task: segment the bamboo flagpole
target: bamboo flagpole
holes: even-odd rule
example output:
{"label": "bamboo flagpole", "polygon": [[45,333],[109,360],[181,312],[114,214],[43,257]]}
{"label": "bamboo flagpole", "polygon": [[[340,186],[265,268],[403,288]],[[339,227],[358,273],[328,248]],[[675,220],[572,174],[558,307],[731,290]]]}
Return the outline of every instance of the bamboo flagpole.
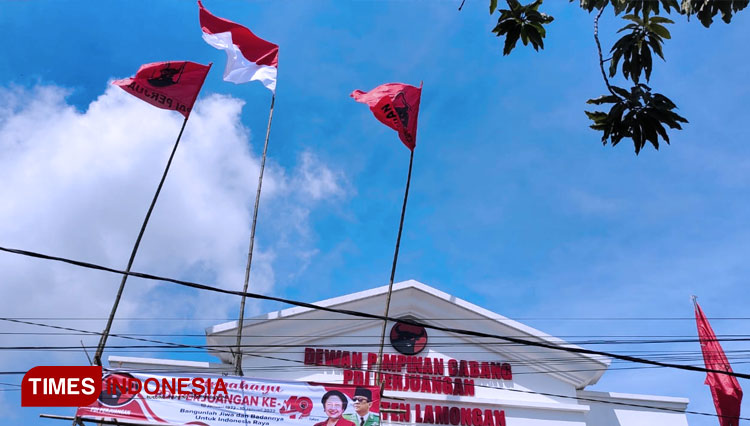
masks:
{"label": "bamboo flagpole", "polygon": [[[398,132],[400,139],[410,151],[410,159],[404,198],[397,237],[385,306],[384,317],[388,317],[402,233],[413,165],[414,151],[416,144],[416,137],[418,116],[421,97],[422,83],[419,88],[401,83],[388,83],[378,86],[367,93],[357,89],[349,95],[359,102],[367,104],[374,115],[379,121]],[[378,357],[377,380],[381,388],[381,397],[383,392],[382,367],[384,345],[387,319],[383,319]]]}
{"label": "bamboo flagpole", "polygon": [[[247,293],[251,267],[258,210],[267,150],[274,107],[278,65],[278,45],[258,37],[246,27],[228,19],[216,17],[203,7],[199,0],[199,18],[204,40],[210,45],[227,53],[227,63],[224,74],[224,80],[238,84],[255,80],[260,82],[273,93],[272,98],[255,202],[249,247],[243,289],[243,293]],[[241,300],[234,357],[235,371],[237,375],[242,376],[242,360],[241,341],[246,298],[244,295]]]}
{"label": "bamboo flagpole", "polygon": [[[410,156],[408,172],[404,198],[402,207],[399,227],[394,254],[388,290],[386,298],[384,317],[388,317],[391,298],[400,245],[406,208],[407,204],[414,156],[414,152],[412,149]],[[378,358],[379,362],[378,367],[378,379],[382,386],[381,373],[381,369],[386,328],[387,324],[387,320],[384,320],[382,326],[381,335]]]}
{"label": "bamboo flagpole", "polygon": [[[142,224],[129,258],[125,271],[130,272],[138,250],[141,241],[158,198],[171,165],[175,153],[187,122],[188,118],[185,117],[179,134],[173,147],[162,176]],[[93,359],[93,365],[102,366],[101,357],[107,341],[110,330],[124,290],[128,275],[123,275],[110,313],[106,325],[102,334]]]}
{"label": "bamboo flagpole", "polygon": [[[275,100],[275,93],[273,93],[271,102],[267,128],[262,157],[254,207],[247,261],[246,265],[243,289],[243,293],[247,293],[249,284],[249,279],[254,248],[254,242],[259,204],[269,139]],[[234,354],[235,374],[239,376],[243,376],[242,367],[242,358],[241,343],[246,297],[244,294],[241,298],[236,341],[236,350]]]}
{"label": "bamboo flagpole", "polygon": [[[156,203],[168,173],[194,104],[212,64],[203,65],[185,61],[183,62],[163,62],[143,65],[133,78],[115,81],[113,83],[129,93],[160,108],[175,110],[182,113],[185,117],[161,178],[144,219],[127,263],[126,272],[130,272],[143,236]],[[109,316],[105,327],[101,335],[93,361],[94,365],[102,366],[101,358],[124,290],[128,275],[123,275]]]}

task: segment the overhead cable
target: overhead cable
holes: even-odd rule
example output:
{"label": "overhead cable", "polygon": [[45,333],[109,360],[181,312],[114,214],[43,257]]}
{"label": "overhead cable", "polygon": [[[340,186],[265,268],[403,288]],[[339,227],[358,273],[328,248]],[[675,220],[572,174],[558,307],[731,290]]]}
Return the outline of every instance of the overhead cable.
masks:
{"label": "overhead cable", "polygon": [[243,296],[261,300],[274,301],[315,310],[331,312],[351,316],[386,321],[400,322],[446,332],[477,337],[491,338],[529,346],[541,347],[553,350],[579,354],[600,356],[638,363],[705,373],[714,373],[746,379],[750,379],[750,374],[731,372],[688,365],[661,362],[644,358],[608,352],[541,342],[525,339],[475,331],[427,324],[408,318],[395,318],[363,312],[317,305],[305,302],[254,293],[229,290],[194,282],[136,272],[128,272],[91,263],[19,249],[0,247],[0,251],[26,256],[65,263],[81,267],[151,280],[168,282],[187,287],[237,296]]}

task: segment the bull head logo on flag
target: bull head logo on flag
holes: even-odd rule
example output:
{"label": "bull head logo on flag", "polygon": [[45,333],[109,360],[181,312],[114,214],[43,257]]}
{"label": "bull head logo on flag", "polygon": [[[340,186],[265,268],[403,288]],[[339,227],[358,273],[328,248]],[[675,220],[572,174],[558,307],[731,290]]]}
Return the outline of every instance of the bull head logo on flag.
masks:
{"label": "bull head logo on flag", "polygon": [[[167,87],[178,83],[187,63],[182,63],[182,66],[178,68],[173,68],[169,62],[167,62],[164,68],[154,70],[151,78],[147,79],[148,83],[155,87]],[[158,73],[158,76],[154,76]]]}
{"label": "bull head logo on flag", "polygon": [[377,87],[369,92],[364,92],[360,90],[356,90],[350,94],[356,101],[367,104],[377,119],[389,127],[398,132],[400,139],[412,152],[416,145],[417,120],[421,96],[421,88],[399,83],[388,83]]}

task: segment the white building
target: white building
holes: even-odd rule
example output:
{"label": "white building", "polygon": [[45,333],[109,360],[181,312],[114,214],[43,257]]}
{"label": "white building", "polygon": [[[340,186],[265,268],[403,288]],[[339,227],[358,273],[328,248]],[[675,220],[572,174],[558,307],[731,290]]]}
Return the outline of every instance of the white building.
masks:
{"label": "white building", "polygon": [[[610,360],[602,357],[505,343],[496,339],[480,338],[429,329],[394,328],[390,322],[386,330],[384,369],[386,382],[381,408],[403,412],[382,412],[383,426],[417,426],[421,424],[446,424],[456,426],[650,426],[682,426],[688,424],[685,413],[689,399],[682,398],[589,391],[585,387],[595,384],[608,368]],[[305,308],[295,307],[244,320],[243,330],[243,370],[245,376],[281,380],[358,384],[374,378],[374,359],[378,353],[382,322]],[[475,330],[496,335],[510,336],[562,346],[573,346],[559,339],[418,282],[412,280],[394,284],[389,317],[414,318],[426,324],[449,328]],[[191,370],[233,373],[233,357],[230,351],[212,351],[222,363],[209,363],[113,356],[109,357],[110,367],[146,370]],[[387,290],[385,286],[314,303],[320,306],[383,315]],[[237,321],[213,326],[206,331],[208,346],[236,345]],[[398,353],[389,336],[408,338],[399,348],[406,354]]]}

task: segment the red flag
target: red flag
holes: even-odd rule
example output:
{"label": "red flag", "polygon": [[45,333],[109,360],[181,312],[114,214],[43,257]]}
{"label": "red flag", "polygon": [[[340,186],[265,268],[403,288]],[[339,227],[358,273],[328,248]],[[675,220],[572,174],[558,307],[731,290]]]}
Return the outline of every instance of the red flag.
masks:
{"label": "red flag", "polygon": [[211,65],[206,65],[185,61],[177,62],[160,62],[142,65],[134,77],[112,82],[129,93],[159,108],[178,111],[187,118],[202,86]]}
{"label": "red flag", "polygon": [[214,16],[203,7],[202,3],[198,0],[199,10],[199,18],[204,40],[212,46],[225,51],[227,55],[227,63],[224,74],[224,80],[239,84],[254,80],[261,81],[270,91],[275,92],[278,62],[278,45],[259,38],[247,28],[234,22]]}
{"label": "red flag", "polygon": [[[704,383],[710,387],[719,421],[720,426],[735,426],[739,425],[740,407],[743,393],[736,377],[719,373],[709,372]],[[717,339],[708,321],[700,307],[696,301],[695,311],[698,333],[706,369],[720,370],[732,373],[731,367],[720,344]]]}
{"label": "red flag", "polygon": [[417,120],[418,116],[422,86],[418,88],[413,86],[399,83],[388,83],[377,87],[366,93],[360,90],[356,90],[349,95],[359,102],[367,104],[377,119],[389,127],[397,131],[401,140],[412,152],[416,145]]}

